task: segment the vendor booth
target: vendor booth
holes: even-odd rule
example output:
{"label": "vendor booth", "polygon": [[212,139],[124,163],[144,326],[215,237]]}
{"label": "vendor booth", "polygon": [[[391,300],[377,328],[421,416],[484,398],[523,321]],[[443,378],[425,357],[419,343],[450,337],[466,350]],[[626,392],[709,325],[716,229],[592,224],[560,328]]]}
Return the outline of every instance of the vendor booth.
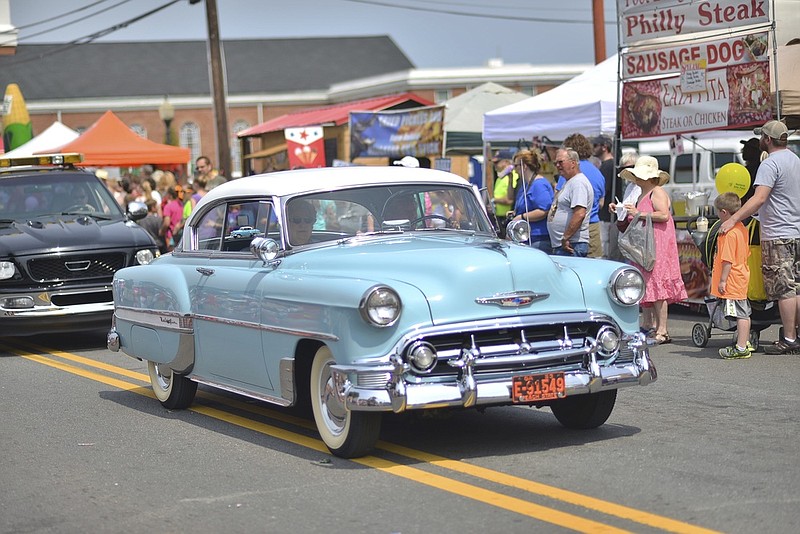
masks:
{"label": "vendor booth", "polygon": [[28,157],[38,153],[47,152],[51,152],[67,143],[71,142],[79,137],[79,133],[60,122],[56,121],[47,128],[40,134],[36,136],[29,141],[15,149],[4,154],[0,155],[0,159],[6,159]]}
{"label": "vendor booth", "polygon": [[111,111],[107,111],[90,127],[81,135],[72,141],[56,148],[55,153],[79,153],[83,155],[82,165],[91,167],[96,166],[124,167],[149,164],[156,165],[186,165],[190,161],[190,149],[161,144],[142,138],[134,132]]}

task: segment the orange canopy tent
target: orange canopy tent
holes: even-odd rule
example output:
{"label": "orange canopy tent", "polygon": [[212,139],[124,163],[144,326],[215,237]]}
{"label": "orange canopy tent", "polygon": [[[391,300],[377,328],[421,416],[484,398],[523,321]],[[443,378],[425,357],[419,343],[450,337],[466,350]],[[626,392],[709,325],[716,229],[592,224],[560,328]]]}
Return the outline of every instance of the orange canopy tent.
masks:
{"label": "orange canopy tent", "polygon": [[[135,166],[147,164],[189,164],[190,154],[189,149],[157,143],[143,138],[136,134],[115,115],[109,110],[75,140],[64,145],[54,151],[58,153],[81,153],[83,157],[82,166]],[[51,149],[48,153],[55,152]]]}

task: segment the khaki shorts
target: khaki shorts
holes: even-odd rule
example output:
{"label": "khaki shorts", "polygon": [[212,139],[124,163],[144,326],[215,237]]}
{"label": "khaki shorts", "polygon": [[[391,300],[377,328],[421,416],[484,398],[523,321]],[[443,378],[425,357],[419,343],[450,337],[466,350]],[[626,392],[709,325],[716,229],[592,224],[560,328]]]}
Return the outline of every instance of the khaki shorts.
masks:
{"label": "khaki shorts", "polygon": [[767,241],[761,240],[762,270],[765,291],[769,300],[781,300],[798,296],[800,289],[800,244],[800,239],[777,239]]}
{"label": "khaki shorts", "polygon": [[593,257],[598,258],[603,256],[603,250],[601,237],[600,222],[589,224],[589,248],[588,257]]}

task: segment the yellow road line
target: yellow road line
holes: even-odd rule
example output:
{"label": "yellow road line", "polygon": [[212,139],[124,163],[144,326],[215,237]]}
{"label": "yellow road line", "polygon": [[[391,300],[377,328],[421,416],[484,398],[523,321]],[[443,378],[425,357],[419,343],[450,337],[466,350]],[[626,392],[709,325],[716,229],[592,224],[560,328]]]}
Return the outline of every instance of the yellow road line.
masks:
{"label": "yellow road line", "polygon": [[[442,468],[567,503],[663,530],[683,534],[712,534],[716,531],[699,527],[661,516],[511,475],[387,442],[380,441],[376,448]],[[194,405],[189,409],[290,442],[327,453],[327,449],[321,441],[234,415],[211,407]],[[74,367],[61,364],[33,354],[24,354],[11,350],[26,358],[70,372],[89,378],[130,391],[144,389],[136,392],[154,398],[150,388],[134,387],[128,383]],[[314,425],[308,421],[217,395],[200,393],[203,397],[220,401],[229,406],[304,427],[313,429]],[[23,344],[65,359],[143,381],[150,381],[148,376],[62,351],[52,350],[27,343]],[[361,458],[353,461],[399,476],[405,476],[404,466],[390,462],[391,469],[378,464],[366,463]],[[275,433],[257,429],[243,423],[247,421],[274,430]],[[451,480],[424,472],[427,480]],[[429,485],[454,493],[463,494],[431,483]],[[408,478],[422,482],[418,477],[418,469],[406,468],[415,470],[414,476]],[[368,457],[370,462],[384,462],[380,458]],[[212,415],[212,411],[235,419],[230,420],[218,415]],[[553,510],[533,504],[541,510]],[[515,503],[515,508],[509,508],[516,512],[519,505]],[[294,437],[302,437],[302,441],[295,441]]]}
{"label": "yellow road line", "polygon": [[390,452],[471,476],[571,504],[591,509],[596,511],[670,532],[686,534],[711,534],[717,532],[632,508],[522,478],[464,462],[441,457],[436,455],[381,441],[377,444],[379,448]]}
{"label": "yellow road line", "polygon": [[[552,509],[475,486],[453,480],[417,469],[374,457],[364,457],[352,460],[357,463],[458,495],[501,508],[542,521],[580,532],[591,533],[623,533],[627,531],[577,516]],[[321,440],[263,423],[208,406],[194,405],[188,409],[194,412],[326,454],[328,450]],[[13,353],[29,360],[131,392],[153,397],[152,390],[113,378],[21,350],[11,349]]]}

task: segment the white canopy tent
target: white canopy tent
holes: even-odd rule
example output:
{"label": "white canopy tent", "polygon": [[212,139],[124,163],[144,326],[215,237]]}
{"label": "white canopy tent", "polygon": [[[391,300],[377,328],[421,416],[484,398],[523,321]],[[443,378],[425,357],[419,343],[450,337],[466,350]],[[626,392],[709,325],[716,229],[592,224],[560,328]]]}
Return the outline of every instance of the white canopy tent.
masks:
{"label": "white canopy tent", "polygon": [[481,137],[484,113],[530,98],[524,94],[492,82],[487,82],[445,102],[446,109],[444,121],[444,125],[446,140],[446,151],[481,152],[483,145]]}
{"label": "white canopy tent", "polygon": [[618,56],[614,55],[592,68],[559,86],[546,92],[510,105],[484,113],[483,138],[485,142],[527,140],[535,136],[544,136],[559,140],[577,132],[587,136],[605,134],[612,135],[616,132],[618,92]]}
{"label": "white canopy tent", "polygon": [[79,133],[57,121],[52,124],[40,134],[29,141],[13,150],[0,155],[0,159],[5,159],[25,157],[30,157],[37,153],[41,153],[49,151],[58,152],[56,149],[74,140],[79,137]]}

